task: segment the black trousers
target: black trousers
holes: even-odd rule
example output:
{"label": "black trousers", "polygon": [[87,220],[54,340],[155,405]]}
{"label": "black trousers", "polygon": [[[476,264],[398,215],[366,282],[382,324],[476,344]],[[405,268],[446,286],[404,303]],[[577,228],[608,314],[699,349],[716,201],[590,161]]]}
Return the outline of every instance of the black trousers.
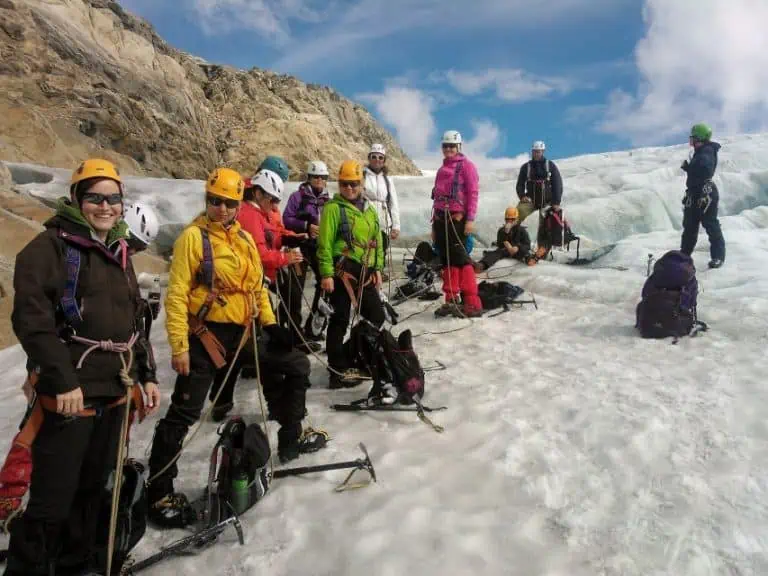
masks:
{"label": "black trousers", "polygon": [[[343,343],[345,335],[351,319],[351,308],[352,302],[343,282],[339,277],[334,277],[334,290],[330,298],[330,303],[333,308],[334,312],[329,321],[327,332],[326,345],[329,367],[337,371],[342,372],[350,367],[350,359],[346,355]],[[384,310],[377,290],[372,282],[364,287],[360,296],[357,283],[353,281],[351,286],[355,292],[355,297],[359,299],[360,315],[379,328],[385,320]],[[356,277],[360,279],[360,270],[359,266],[351,266],[348,271]],[[374,273],[370,270],[365,276]]]}
{"label": "black trousers", "polygon": [[[224,383],[228,365],[217,370],[199,340],[191,335],[189,340],[190,346],[190,375],[177,377],[170,406],[165,416],[157,425],[149,461],[150,476],[154,476],[173,459],[179,450],[190,426],[199,419],[211,386],[216,392]],[[266,396],[273,414],[277,416],[280,424],[300,422],[304,414],[304,400],[309,381],[309,359],[299,351],[280,354],[271,352],[261,344],[260,349],[265,348],[266,356],[260,366]],[[229,352],[231,362],[244,330],[242,325],[206,322],[206,326],[211,330]],[[172,481],[179,473],[176,461],[149,486],[149,497],[151,502],[173,491]],[[230,381],[217,402],[221,405],[233,397],[234,387],[242,365],[249,360],[253,362],[253,342],[248,342],[243,347],[230,376]],[[266,388],[274,389],[284,386],[281,394],[271,397]],[[275,398],[281,398],[284,404],[276,405]],[[290,409],[285,409],[283,405],[290,405]]]}
{"label": "black trousers", "polygon": [[684,207],[683,228],[681,243],[681,251],[689,255],[693,253],[697,243],[700,227],[703,226],[709,238],[711,259],[725,260],[726,250],[725,243],[718,217],[719,193],[716,186],[712,185],[711,202],[705,213],[698,205],[698,198],[692,198],[691,206]]}
{"label": "black trousers", "polygon": [[[56,413],[46,412],[44,421],[32,446],[32,470],[29,502],[22,516],[12,523],[6,572],[7,576],[55,575],[60,576],[79,574],[87,568],[95,569],[94,546],[97,530],[106,529],[97,524],[100,507],[109,475],[114,468],[124,410],[124,405],[104,410],[95,417],[65,417]],[[86,402],[95,406],[108,404],[115,399],[105,399],[101,402]]]}
{"label": "black trousers", "polygon": [[279,324],[284,327],[290,329],[293,335],[292,345],[297,346],[302,343],[301,322],[301,314],[303,294],[303,289],[305,281],[305,273],[302,266],[301,272],[293,268],[299,264],[279,269],[277,276],[277,288],[281,301],[279,313]]}
{"label": "black trousers", "polygon": [[315,288],[310,310],[304,328],[305,334],[309,334],[313,315],[317,313],[318,305],[322,292],[320,284],[322,279],[319,270],[319,263],[317,259],[316,248],[316,243],[306,243],[302,248],[302,252],[304,256],[305,260],[302,267],[303,273],[300,278],[300,284],[302,292],[306,284],[306,280],[308,272],[311,268],[315,281]]}
{"label": "black trousers", "polygon": [[[310,362],[307,355],[295,349],[287,350],[277,349],[263,338],[258,343],[260,375],[269,410],[281,426],[293,426],[302,422],[305,412],[306,391],[310,386],[309,376],[311,369]],[[249,340],[237,359],[229,378],[225,381],[215,379],[208,398],[213,401],[221,389],[217,405],[222,406],[233,403],[234,390],[243,365],[254,365],[253,341]]]}
{"label": "black trousers", "polygon": [[510,256],[505,248],[498,248],[488,251],[484,251],[483,256],[480,262],[484,267],[485,271],[501,260],[506,258],[519,260],[524,262],[529,254],[528,252],[518,251],[514,256]]}
{"label": "black trousers", "polygon": [[432,229],[441,264],[446,267],[450,261],[450,267],[461,267],[472,264],[470,257],[467,253],[465,246],[466,244],[466,236],[465,231],[466,217],[459,221],[452,219],[446,220],[446,215],[443,213],[436,215],[432,225]]}

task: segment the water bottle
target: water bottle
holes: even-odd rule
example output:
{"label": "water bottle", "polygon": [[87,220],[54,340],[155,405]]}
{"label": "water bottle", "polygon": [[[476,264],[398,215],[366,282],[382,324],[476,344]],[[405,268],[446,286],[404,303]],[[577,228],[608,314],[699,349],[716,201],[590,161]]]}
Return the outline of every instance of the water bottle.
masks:
{"label": "water bottle", "polygon": [[148,294],[148,302],[152,313],[153,319],[157,319],[160,310],[161,292],[160,282],[160,278],[157,274],[153,279],[153,285]]}
{"label": "water bottle", "polygon": [[249,479],[247,474],[245,471],[241,471],[233,477],[231,485],[231,504],[238,516],[248,509],[249,501]]}

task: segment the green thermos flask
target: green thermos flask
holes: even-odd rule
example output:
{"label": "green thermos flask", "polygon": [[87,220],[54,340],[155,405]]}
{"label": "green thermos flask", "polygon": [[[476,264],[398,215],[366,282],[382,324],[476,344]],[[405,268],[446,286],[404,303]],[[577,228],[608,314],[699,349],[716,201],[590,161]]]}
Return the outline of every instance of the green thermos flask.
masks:
{"label": "green thermos flask", "polygon": [[247,473],[243,471],[237,474],[233,478],[231,487],[232,501],[232,505],[238,515],[244,512],[248,508],[249,500],[249,479]]}

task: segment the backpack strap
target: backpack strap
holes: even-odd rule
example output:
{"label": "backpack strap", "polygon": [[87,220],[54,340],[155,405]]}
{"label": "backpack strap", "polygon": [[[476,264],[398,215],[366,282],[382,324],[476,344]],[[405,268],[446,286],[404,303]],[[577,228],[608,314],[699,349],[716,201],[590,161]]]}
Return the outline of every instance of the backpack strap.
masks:
{"label": "backpack strap", "polygon": [[71,244],[67,243],[66,254],[66,280],[63,294],[60,301],[60,305],[67,324],[74,327],[78,325],[82,322],[82,318],[80,310],[76,300],[76,296],[81,260],[81,253],[79,249]]}
{"label": "backpack strap", "polygon": [[459,200],[459,189],[460,185],[459,178],[463,165],[463,160],[460,160],[457,164],[454,172],[449,200]]}
{"label": "backpack strap", "polygon": [[214,286],[215,282],[215,271],[212,247],[208,231],[200,226],[202,242],[203,259],[200,266],[197,277],[199,282],[207,287],[209,291],[203,304],[197,314],[197,318],[201,321],[205,318],[210,311],[212,304],[216,300],[218,293]]}
{"label": "backpack strap", "polygon": [[339,202],[340,218],[340,233],[342,238],[345,242],[349,251],[353,251],[353,239],[352,230],[344,204]]}

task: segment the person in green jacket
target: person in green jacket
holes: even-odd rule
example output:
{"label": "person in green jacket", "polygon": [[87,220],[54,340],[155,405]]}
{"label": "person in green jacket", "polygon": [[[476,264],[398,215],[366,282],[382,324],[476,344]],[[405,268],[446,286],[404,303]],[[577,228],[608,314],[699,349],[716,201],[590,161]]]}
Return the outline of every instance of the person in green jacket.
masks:
{"label": "person in green jacket", "polygon": [[320,222],[317,254],[321,279],[321,290],[330,294],[330,304],[333,310],[328,326],[326,344],[330,374],[329,388],[338,388],[354,386],[360,384],[360,374],[351,366],[353,359],[347,357],[343,342],[350,320],[350,305],[365,319],[380,328],[386,317],[378,292],[382,282],[381,274],[384,264],[384,255],[380,240],[380,228],[376,208],[361,197],[364,179],[361,163],[348,159],[341,166],[338,179],[339,193],[324,206]]}

